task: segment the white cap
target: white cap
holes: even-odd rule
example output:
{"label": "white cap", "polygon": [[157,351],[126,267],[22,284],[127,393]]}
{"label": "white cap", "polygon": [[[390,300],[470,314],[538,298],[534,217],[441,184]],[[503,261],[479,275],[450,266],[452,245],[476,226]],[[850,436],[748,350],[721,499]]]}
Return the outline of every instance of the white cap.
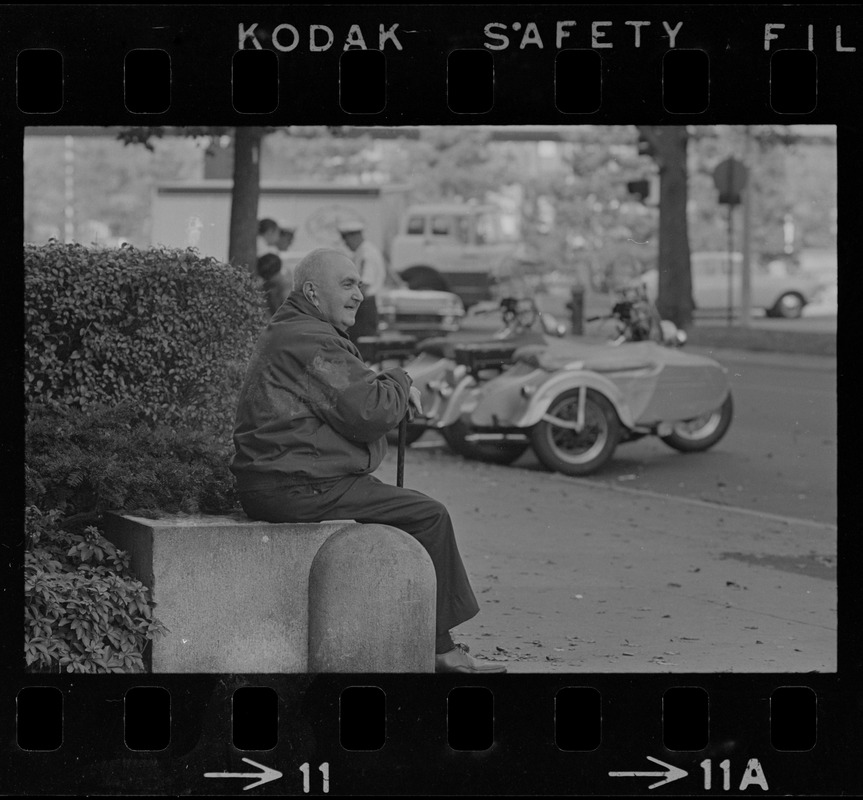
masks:
{"label": "white cap", "polygon": [[362,222],[358,221],[346,221],[338,223],[338,231],[342,234],[360,233],[364,231],[364,226]]}

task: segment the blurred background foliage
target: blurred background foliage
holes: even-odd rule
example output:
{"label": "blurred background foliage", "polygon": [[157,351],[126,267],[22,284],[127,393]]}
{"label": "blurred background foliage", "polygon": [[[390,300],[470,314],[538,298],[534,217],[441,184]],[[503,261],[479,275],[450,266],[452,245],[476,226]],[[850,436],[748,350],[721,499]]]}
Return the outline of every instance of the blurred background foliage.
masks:
{"label": "blurred background foliage", "polygon": [[[323,127],[268,129],[261,146],[261,176],[264,181],[280,180],[408,184],[416,201],[474,198],[499,202],[517,216],[522,234],[552,267],[565,269],[581,259],[632,249],[635,243],[655,242],[659,210],[627,192],[627,182],[657,176],[657,165],[639,150],[636,126],[591,126],[558,128],[555,140],[494,140],[488,129],[445,126],[419,129],[417,138],[376,138]],[[158,182],[202,179],[209,150],[230,140],[229,129],[194,128],[185,136],[140,135],[149,147],[126,146],[114,136],[74,138],[76,241],[115,244],[125,241],[139,247],[149,246],[151,192]],[[793,224],[795,248],[834,248],[836,227],[836,138],[792,134],[786,126],[751,126],[750,158],[753,193],[753,253],[768,259],[787,251],[787,225]],[[743,126],[690,127],[688,154],[688,219],[691,250],[724,250],[727,243],[726,214],[718,202],[711,172],[722,159],[745,153]],[[46,242],[50,237],[64,238],[64,162],[66,147],[63,136],[28,136],[25,140],[25,242]]]}

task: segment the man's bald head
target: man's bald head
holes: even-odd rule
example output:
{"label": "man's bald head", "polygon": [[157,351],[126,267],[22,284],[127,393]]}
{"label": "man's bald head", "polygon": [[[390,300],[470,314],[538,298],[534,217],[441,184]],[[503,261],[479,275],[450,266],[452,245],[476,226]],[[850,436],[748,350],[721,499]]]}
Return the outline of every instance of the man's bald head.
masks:
{"label": "man's bald head", "polygon": [[328,248],[321,248],[308,253],[298,264],[294,272],[294,288],[303,294],[309,302],[316,306],[330,323],[339,328],[346,329],[354,324],[357,309],[363,297],[359,287],[360,275],[353,261],[341,251]]}

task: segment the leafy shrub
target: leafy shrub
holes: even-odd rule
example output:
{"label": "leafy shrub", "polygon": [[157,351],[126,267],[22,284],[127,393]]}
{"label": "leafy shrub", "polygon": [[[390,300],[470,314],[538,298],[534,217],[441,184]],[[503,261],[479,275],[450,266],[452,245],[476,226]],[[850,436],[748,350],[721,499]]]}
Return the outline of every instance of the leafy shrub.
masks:
{"label": "leafy shrub", "polygon": [[188,423],[224,430],[232,424],[236,394],[254,341],[263,323],[263,300],[247,271],[186,250],[155,248],[140,250],[127,245],[119,249],[98,249],[52,241],[45,245],[25,245],[25,397],[27,402],[55,402],[81,409],[132,401],[144,420],[161,424]]}
{"label": "leafy shrub", "polygon": [[27,506],[25,520],[27,548],[25,552],[25,661],[31,671],[104,672],[144,672],[143,652],[147,643],[167,631],[154,617],[148,588],[128,574],[129,558],[100,535],[94,526],[88,526],[81,535],[60,529],[58,511],[43,513],[33,506]]}
{"label": "leafy shrub", "polygon": [[26,501],[44,510],[56,510],[65,515],[102,512],[106,510],[222,513],[236,507],[236,493],[229,467],[231,452],[230,439],[217,437],[213,432],[180,426],[150,425],[138,420],[135,406],[127,401],[113,408],[93,406],[86,411],[54,405],[29,407],[25,438]]}
{"label": "leafy shrub", "polygon": [[238,390],[255,337],[265,320],[264,301],[246,272],[184,250],[100,250],[53,242],[42,246],[25,246],[25,350],[27,550],[25,556],[25,658],[29,669],[38,671],[121,672],[142,670],[145,644],[165,629],[155,620],[149,591],[128,572],[129,558],[83,521],[106,510],[217,513],[236,507],[235,489],[229,466],[231,453],[230,436]]}

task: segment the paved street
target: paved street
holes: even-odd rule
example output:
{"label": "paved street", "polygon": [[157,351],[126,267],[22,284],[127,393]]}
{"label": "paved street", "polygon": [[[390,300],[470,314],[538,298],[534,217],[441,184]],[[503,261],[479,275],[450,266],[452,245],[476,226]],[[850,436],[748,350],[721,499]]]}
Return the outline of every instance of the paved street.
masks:
{"label": "paved street", "polygon": [[[724,353],[717,359],[729,369],[735,403],[735,417],[728,434],[715,448],[703,454],[685,455],[676,452],[654,437],[620,446],[608,468],[594,477],[594,481],[615,483],[626,486],[819,522],[836,523],[837,513],[837,425],[835,360],[820,358],[759,356],[736,352],[730,357]],[[518,465],[532,470],[542,468],[531,451],[519,460]],[[809,360],[815,368],[800,368]]]}
{"label": "paved street", "polygon": [[[836,669],[836,531],[833,526],[779,518],[680,497],[654,495],[549,473],[469,462],[433,446],[408,451],[404,484],[442,500],[452,512],[462,552],[482,609],[478,616],[459,628],[456,635],[476,653],[507,662],[511,672],[732,672],[832,671]],[[384,481],[395,482],[395,453],[390,453],[378,474]]]}
{"label": "paved street", "polygon": [[[456,631],[474,652],[507,662],[511,672],[802,672],[836,670],[836,456],[835,359],[725,352],[713,354],[730,368],[737,411],[730,433],[713,451],[683,456],[658,441],[646,440],[621,446],[608,469],[591,478],[576,479],[544,471],[530,452],[509,468],[467,461],[450,453],[439,436],[427,432],[407,453],[405,483],[443,501],[453,514],[462,551],[481,605],[481,614]],[[395,482],[395,452],[391,452],[378,474],[384,481]]]}
{"label": "paved street", "polygon": [[[607,468],[591,479],[657,492],[821,522],[836,523],[837,513],[837,412],[836,359],[818,356],[719,350],[687,347],[687,351],[713,357],[728,368],[735,404],[735,417],[728,435],[711,452],[684,457],[653,437],[621,445]],[[761,324],[801,330],[814,326],[834,326],[837,320],[763,320]],[[492,316],[469,320],[457,336],[467,338],[496,328]],[[543,469],[530,450],[516,464],[526,469]]]}

